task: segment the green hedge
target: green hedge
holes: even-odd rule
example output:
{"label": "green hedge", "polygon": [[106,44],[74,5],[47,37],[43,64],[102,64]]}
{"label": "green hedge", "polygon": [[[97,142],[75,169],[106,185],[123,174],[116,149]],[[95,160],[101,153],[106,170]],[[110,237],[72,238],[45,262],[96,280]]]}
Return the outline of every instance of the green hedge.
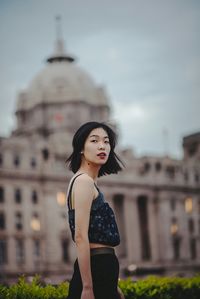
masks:
{"label": "green hedge", "polygon": [[56,286],[49,285],[43,286],[41,285],[39,276],[35,276],[32,282],[33,283],[27,283],[25,279],[25,277],[20,277],[18,283],[13,285],[9,287],[7,287],[0,285],[0,299],[66,299],[66,298],[68,291],[68,283],[61,283],[60,285]]}
{"label": "green hedge", "polygon": [[124,294],[126,299],[200,299],[200,276],[196,276],[192,278],[184,278],[170,277],[160,278],[152,276],[146,279],[138,281],[134,283],[129,279],[120,281],[119,286]]}
{"label": "green hedge", "polygon": [[[119,281],[119,286],[124,294],[126,299],[200,299],[200,276],[196,276],[192,278],[175,278],[171,277],[163,278],[152,277],[134,282],[129,279]],[[8,287],[0,285],[0,299],[66,299],[68,291],[68,283],[62,283],[57,286],[48,285],[44,286],[40,283],[40,279],[36,276],[31,284],[26,282],[25,277],[21,277],[18,282],[18,283]]]}

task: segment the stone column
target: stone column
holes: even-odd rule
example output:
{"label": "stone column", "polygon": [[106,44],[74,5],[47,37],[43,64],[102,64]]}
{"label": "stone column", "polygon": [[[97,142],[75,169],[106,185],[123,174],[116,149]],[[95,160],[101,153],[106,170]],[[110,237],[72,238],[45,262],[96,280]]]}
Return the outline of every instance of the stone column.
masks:
{"label": "stone column", "polygon": [[186,261],[190,259],[190,251],[189,240],[188,221],[189,217],[185,211],[185,204],[184,200],[185,196],[183,194],[177,201],[177,215],[179,231],[181,237],[180,254],[181,259],[185,260]]}
{"label": "stone column", "polygon": [[160,252],[159,248],[160,238],[159,225],[158,221],[159,205],[159,199],[153,195],[150,195],[148,198],[147,202],[148,206],[148,221],[150,240],[151,260],[156,262],[160,260]]}
{"label": "stone column", "polygon": [[53,271],[57,270],[59,263],[61,263],[61,245],[59,236],[58,231],[59,233],[58,209],[56,198],[56,194],[52,194],[51,192],[45,191],[45,193],[43,199],[45,207],[46,213],[44,210],[45,224],[45,229],[46,234],[45,239],[46,237],[45,252],[45,261],[47,268],[47,270]]}
{"label": "stone column", "polygon": [[7,246],[8,252],[8,258],[9,272],[13,272],[17,271],[16,260],[16,250],[15,237],[10,237],[8,240],[7,238],[8,242],[7,244],[8,248]]}
{"label": "stone column", "polygon": [[170,213],[169,208],[168,193],[164,192],[163,191],[160,195],[160,209],[158,219],[158,224],[160,232],[160,252],[161,260],[164,261],[168,262],[172,260],[173,258],[172,235],[171,237],[170,231],[171,221],[171,217],[169,217]]}
{"label": "stone column", "polygon": [[135,263],[139,261],[140,259],[140,246],[139,225],[138,216],[136,198],[134,195],[127,195],[124,204],[125,221],[126,235],[126,239],[127,245],[126,243],[127,251],[127,262],[130,263]]}
{"label": "stone column", "polygon": [[26,268],[28,272],[33,271],[35,271],[33,260],[33,245],[31,237],[24,239],[25,243],[24,241],[25,251],[25,258]]}

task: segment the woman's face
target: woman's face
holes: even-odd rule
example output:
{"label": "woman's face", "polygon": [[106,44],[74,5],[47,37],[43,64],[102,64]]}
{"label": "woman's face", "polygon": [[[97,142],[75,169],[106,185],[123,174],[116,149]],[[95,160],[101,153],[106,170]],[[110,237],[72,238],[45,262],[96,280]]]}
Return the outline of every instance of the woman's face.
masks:
{"label": "woman's face", "polygon": [[91,131],[86,140],[84,145],[84,149],[82,151],[84,158],[89,162],[96,163],[94,164],[102,165],[106,163],[108,159],[110,151],[110,144],[108,135],[106,131],[102,128],[96,128]]}

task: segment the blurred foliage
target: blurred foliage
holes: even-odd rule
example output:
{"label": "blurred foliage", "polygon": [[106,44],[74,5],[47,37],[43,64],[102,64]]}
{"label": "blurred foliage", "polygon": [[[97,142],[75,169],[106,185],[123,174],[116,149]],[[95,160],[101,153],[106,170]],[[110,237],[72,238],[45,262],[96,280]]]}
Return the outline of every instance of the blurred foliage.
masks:
{"label": "blurred foliage", "polygon": [[[161,278],[150,276],[148,278],[140,280],[136,282],[133,281],[129,278],[125,280],[119,280],[119,286],[123,293],[126,299],[200,299],[200,275],[191,278],[187,278],[169,277]],[[35,276],[32,282],[30,283],[27,282],[25,277],[23,275],[16,284],[9,286],[0,285],[0,299],[66,299],[68,292],[69,282],[64,282],[56,286],[49,284],[44,285],[41,281],[39,276]]]}
{"label": "blurred foliage", "polygon": [[190,278],[167,277],[161,278],[153,276],[149,276],[148,278],[141,280],[136,281],[138,282],[133,282],[130,278],[126,280],[120,280],[119,285],[126,299],[200,299],[200,276],[197,276]]}
{"label": "blurred foliage", "polygon": [[69,284],[65,282],[62,283],[57,286],[54,286],[50,284],[45,285],[45,286],[41,283],[40,278],[40,276],[36,276],[34,277],[32,282],[30,283],[26,282],[26,280],[24,276],[23,276],[19,278],[18,283],[13,285],[9,287],[6,287],[2,285],[0,285],[0,299],[62,299],[66,298],[68,292],[68,288]]}

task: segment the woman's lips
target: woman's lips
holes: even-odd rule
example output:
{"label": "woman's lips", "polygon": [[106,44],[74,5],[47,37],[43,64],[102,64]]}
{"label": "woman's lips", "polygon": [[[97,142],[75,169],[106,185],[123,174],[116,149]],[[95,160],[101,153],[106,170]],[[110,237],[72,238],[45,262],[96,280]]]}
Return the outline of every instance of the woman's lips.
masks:
{"label": "woman's lips", "polygon": [[97,156],[101,159],[105,159],[106,157],[106,153],[99,153]]}

